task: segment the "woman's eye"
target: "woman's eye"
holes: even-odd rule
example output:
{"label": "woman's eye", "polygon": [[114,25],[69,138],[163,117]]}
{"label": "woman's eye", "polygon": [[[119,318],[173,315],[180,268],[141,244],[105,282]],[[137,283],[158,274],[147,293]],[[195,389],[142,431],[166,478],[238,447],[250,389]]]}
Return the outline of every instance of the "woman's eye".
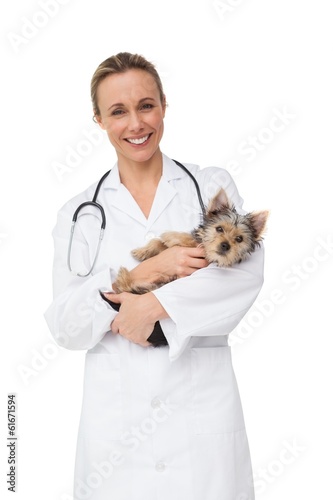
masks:
{"label": "woman's eye", "polygon": [[112,116],[118,116],[122,114],[123,114],[124,111],[120,109],[117,109],[112,112]]}
{"label": "woman's eye", "polygon": [[142,105],[142,109],[146,110],[147,109],[152,109],[153,107],[153,105],[148,103],[146,103]]}
{"label": "woman's eye", "polygon": [[216,229],[217,232],[224,233],[224,230],[222,226],[217,226]]}
{"label": "woman's eye", "polygon": [[241,243],[243,241],[243,237],[242,236],[238,236],[234,239],[236,239],[236,242]]}

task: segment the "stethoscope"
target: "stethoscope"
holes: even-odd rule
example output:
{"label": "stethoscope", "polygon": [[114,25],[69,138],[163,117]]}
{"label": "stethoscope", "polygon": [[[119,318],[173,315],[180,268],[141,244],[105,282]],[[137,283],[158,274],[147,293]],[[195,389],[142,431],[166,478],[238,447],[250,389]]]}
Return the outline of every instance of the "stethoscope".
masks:
{"label": "stethoscope", "polygon": [[[99,254],[101,243],[102,242],[106,225],[106,218],[104,208],[96,201],[102,184],[111,171],[109,169],[101,178],[98,183],[92,201],[87,201],[79,205],[73,215],[68,248],[67,261],[68,269],[73,275],[84,278],[91,274],[93,270]],[[99,210],[101,217],[101,224],[99,238],[94,259],[90,269],[85,275],[74,271],[71,266],[71,253],[75,227],[80,210],[88,206],[92,206]],[[173,160],[176,164],[186,172],[192,180],[196,189],[203,216],[205,213],[205,208],[198,183],[193,175],[184,165],[177,161]]]}

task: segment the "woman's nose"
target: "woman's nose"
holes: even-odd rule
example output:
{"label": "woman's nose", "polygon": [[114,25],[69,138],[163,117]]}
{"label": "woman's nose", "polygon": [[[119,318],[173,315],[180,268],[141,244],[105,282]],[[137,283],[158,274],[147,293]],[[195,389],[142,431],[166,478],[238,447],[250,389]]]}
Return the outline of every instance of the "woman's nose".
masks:
{"label": "woman's nose", "polygon": [[129,130],[134,131],[136,131],[142,129],[142,122],[140,117],[138,113],[134,112],[132,113],[130,113],[129,118],[128,126]]}

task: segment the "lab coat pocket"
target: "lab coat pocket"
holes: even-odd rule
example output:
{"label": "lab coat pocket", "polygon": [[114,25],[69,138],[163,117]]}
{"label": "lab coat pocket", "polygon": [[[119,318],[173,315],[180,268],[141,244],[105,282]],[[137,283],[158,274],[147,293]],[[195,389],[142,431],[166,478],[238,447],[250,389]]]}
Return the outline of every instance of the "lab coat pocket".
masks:
{"label": "lab coat pocket", "polygon": [[222,434],[236,431],[244,428],[244,422],[242,409],[237,385],[231,361],[231,354],[229,345],[224,347],[213,347],[191,348],[191,373],[193,393],[193,404],[194,430],[195,434]]}
{"label": "lab coat pocket", "polygon": [[120,362],[118,353],[87,353],[85,364],[84,395],[81,415],[80,430],[86,438],[95,439],[111,440],[120,439],[123,431],[123,420],[122,397],[120,370]]}

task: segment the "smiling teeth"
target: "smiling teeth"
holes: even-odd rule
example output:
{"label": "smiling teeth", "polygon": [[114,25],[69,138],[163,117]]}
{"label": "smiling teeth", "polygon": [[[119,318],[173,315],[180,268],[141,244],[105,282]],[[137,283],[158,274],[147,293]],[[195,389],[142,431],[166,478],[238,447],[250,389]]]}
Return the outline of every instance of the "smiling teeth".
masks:
{"label": "smiling teeth", "polygon": [[148,139],[149,135],[146,136],[139,139],[127,139],[129,143],[135,144],[137,145],[142,144]]}

